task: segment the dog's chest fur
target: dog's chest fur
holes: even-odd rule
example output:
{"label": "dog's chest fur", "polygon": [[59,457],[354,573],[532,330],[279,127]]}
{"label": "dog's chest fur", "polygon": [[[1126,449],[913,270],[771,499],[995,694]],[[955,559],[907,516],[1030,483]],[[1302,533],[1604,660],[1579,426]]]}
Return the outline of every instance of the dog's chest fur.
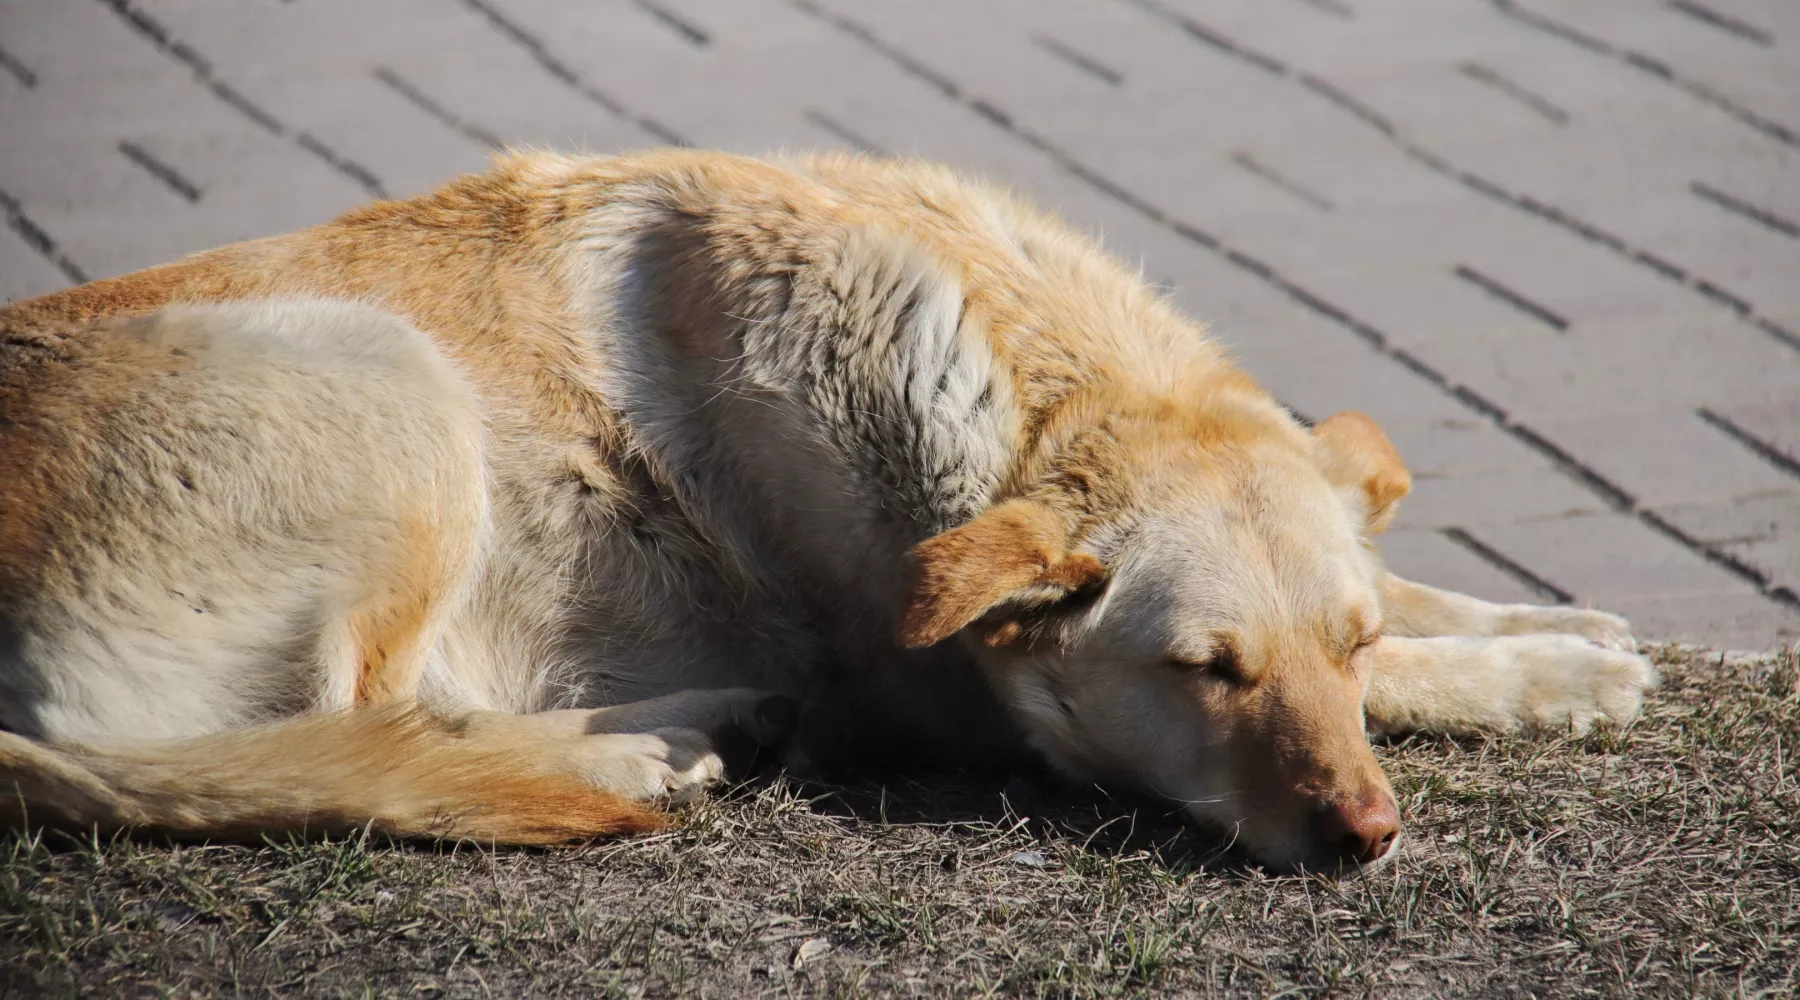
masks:
{"label": "dog's chest fur", "polygon": [[588,700],[620,701],[687,687],[750,684],[858,706],[863,733],[898,727],[939,747],[1011,738],[979,679],[957,649],[908,654],[891,641],[905,585],[905,550],[984,507],[1015,463],[1020,421],[1010,380],[977,317],[968,315],[961,278],[906,232],[871,234],[827,204],[807,203],[767,185],[731,191],[667,191],[599,207],[582,218],[583,236],[566,241],[576,323],[597,351],[592,380],[620,428],[576,493],[587,548],[569,633]]}

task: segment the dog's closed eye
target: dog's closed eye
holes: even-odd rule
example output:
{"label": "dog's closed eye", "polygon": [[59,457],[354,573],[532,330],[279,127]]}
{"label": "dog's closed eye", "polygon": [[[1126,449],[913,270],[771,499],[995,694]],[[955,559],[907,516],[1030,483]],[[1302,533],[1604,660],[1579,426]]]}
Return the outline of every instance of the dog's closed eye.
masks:
{"label": "dog's closed eye", "polygon": [[1179,670],[1212,679],[1235,684],[1243,684],[1247,681],[1234,650],[1228,647],[1219,647],[1203,654],[1171,654],[1167,661],[1169,665]]}

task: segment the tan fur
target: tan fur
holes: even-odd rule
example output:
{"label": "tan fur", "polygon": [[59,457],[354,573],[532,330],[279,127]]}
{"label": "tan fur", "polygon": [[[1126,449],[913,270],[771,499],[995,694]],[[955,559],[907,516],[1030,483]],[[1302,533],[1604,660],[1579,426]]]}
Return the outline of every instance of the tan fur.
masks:
{"label": "tan fur", "polygon": [[460,575],[467,569],[457,557],[459,546],[440,535],[461,527],[466,530],[473,526],[444,525],[429,514],[401,524],[396,546],[401,561],[371,581],[371,595],[349,615],[350,641],[359,654],[353,701],[358,706],[389,703],[409,703],[415,700],[431,644],[436,639],[434,620],[455,595]]}
{"label": "tan fur", "polygon": [[919,571],[901,623],[900,637],[904,646],[915,648],[939,643],[1004,601],[1031,587],[1050,591],[1049,600],[1097,583],[1104,579],[1104,567],[1091,554],[1067,551],[1067,525],[1047,508],[1027,501],[1009,501],[993,508],[974,521],[922,542],[912,551]]}
{"label": "tan fur", "polygon": [[513,844],[550,844],[590,838],[597,833],[649,831],[663,825],[658,813],[597,789],[576,774],[545,768],[542,760],[495,740],[473,739],[446,722],[405,708],[315,716],[140,751],[115,746],[102,755],[86,755],[78,748],[52,750],[0,732],[0,771],[18,783],[18,793],[0,804],[0,821],[114,829],[136,827],[179,837],[253,839],[269,833],[341,834],[369,827],[390,835],[446,837]]}
{"label": "tan fur", "polygon": [[1315,427],[1313,432],[1317,445],[1322,471],[1333,483],[1352,484],[1363,496],[1367,509],[1365,534],[1374,535],[1385,531],[1397,513],[1397,505],[1411,490],[1411,474],[1387,436],[1372,419],[1358,412],[1347,411],[1333,415]]}
{"label": "tan fur", "polygon": [[1443,641],[1415,636],[1555,631],[1628,648],[1623,622],[1594,612],[1496,607],[1386,575],[1367,540],[1387,527],[1411,477],[1368,417],[1340,413],[1309,434],[1191,322],[1086,237],[1001,191],[927,164],[830,155],[777,163],[687,150],[606,158],[516,155],[413,201],[377,203],[307,232],[234,246],[0,309],[0,691],[1,766],[34,818],[208,835],[376,824],[396,832],[535,843],[646,827],[641,801],[687,794],[720,776],[720,745],[779,738],[779,692],[812,702],[790,759],[867,743],[956,760],[1035,750],[1071,776],[1130,783],[1172,798],[1280,867],[1373,861],[1393,843],[1392,794],[1362,734],[1369,725],[1473,732],[1627,718],[1649,676],[1640,658],[1565,635]]}

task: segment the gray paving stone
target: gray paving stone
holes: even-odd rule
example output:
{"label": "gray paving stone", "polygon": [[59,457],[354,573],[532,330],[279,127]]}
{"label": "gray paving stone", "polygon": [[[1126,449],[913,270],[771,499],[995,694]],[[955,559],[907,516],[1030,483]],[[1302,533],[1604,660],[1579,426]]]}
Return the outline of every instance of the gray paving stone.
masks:
{"label": "gray paving stone", "polygon": [[1384,565],[1397,575],[1433,586],[1469,594],[1486,600],[1504,603],[1546,603],[1546,597],[1436,531],[1395,529],[1376,539]]}
{"label": "gray paving stone", "polygon": [[[304,133],[337,157],[372,175],[383,191],[397,196],[421,193],[458,172],[479,167],[486,158],[478,145],[421,117],[419,111],[371,75],[381,56],[379,34],[360,42],[343,37],[352,34],[342,16],[329,20],[288,11],[276,12],[285,43],[274,54],[237,43],[268,21],[239,5],[197,5],[144,0],[143,5],[174,39],[208,53],[213,73],[298,137]],[[438,26],[408,44],[427,44],[445,30]]]}
{"label": "gray paving stone", "polygon": [[[0,143],[0,172],[29,214],[86,273],[99,277],[131,270],[225,242],[282,232],[321,221],[367,198],[368,194],[242,116],[199,83],[188,69],[160,53],[98,4],[82,4],[72,27],[99,44],[86,48],[33,20],[27,33],[55,53],[56,72],[15,103],[0,103],[0,130],[32,136],[31,144]],[[144,149],[201,190],[204,211],[120,153],[123,140]]]}
{"label": "gray paving stone", "polygon": [[1438,421],[1418,422],[1389,421],[1382,426],[1415,477],[1432,476],[1438,477],[1547,467],[1546,458],[1486,420],[1476,417],[1457,417]]}
{"label": "gray paving stone", "polygon": [[1742,402],[1726,398],[1719,398],[1706,408],[1710,412],[1756,442],[1778,455],[1787,462],[1789,471],[1800,466],[1800,384],[1790,391],[1774,393],[1773,397],[1762,402]]}
{"label": "gray paving stone", "polygon": [[69,282],[65,275],[11,229],[0,225],[0,302],[9,302],[51,292],[66,286]]}
{"label": "gray paving stone", "polygon": [[14,0],[0,7],[0,37],[5,37],[7,50],[32,68],[39,87],[66,94],[68,85],[92,86],[95,90],[108,89],[105,78],[96,79],[92,66],[105,66],[105,72],[118,78],[161,71],[161,57],[138,41],[116,16],[98,3],[69,4],[59,0]]}
{"label": "gray paving stone", "polygon": [[1793,544],[1800,535],[1800,492],[1776,495],[1664,507],[1657,512],[1686,532],[1727,552],[1768,575],[1774,583],[1785,586],[1800,595],[1800,545]]}
{"label": "gray paving stone", "polygon": [[[1396,147],[1426,134],[1426,143],[1442,145],[1492,177],[1498,159],[1498,176],[1513,188],[1561,206],[1569,204],[1598,213],[1593,222],[1640,245],[1714,277],[1751,302],[1784,300],[1779,290],[1793,269],[1786,258],[1795,251],[1777,234],[1742,231],[1754,223],[1725,224],[1717,209],[1707,209],[1687,193],[1689,185],[1723,161],[1741,165],[1748,157],[1734,144],[1721,156],[1719,142],[1693,142],[1694,128],[1736,127],[1689,99],[1648,88],[1625,67],[1577,59],[1580,81],[1607,91],[1623,87],[1629,95],[1651,94],[1680,106],[1659,110],[1658,121],[1672,113],[1690,129],[1636,129],[1619,138],[1600,131],[1609,142],[1584,143],[1569,136],[1593,136],[1596,128],[1562,129],[1550,125],[1543,135],[1519,142],[1489,116],[1473,117],[1457,100],[1446,100],[1441,86],[1457,63],[1443,57],[1455,52],[1488,49],[1489,31],[1471,30],[1472,18],[1411,18],[1407,33],[1430,36],[1439,45],[1407,51],[1429,51],[1431,59],[1363,61],[1357,67],[1379,67],[1350,88],[1355,98],[1394,125]],[[1289,59],[1293,73],[1318,72],[1339,87],[1349,78],[1326,60]],[[1408,230],[1428,234],[1463,234],[1467,228],[1448,224],[1424,228],[1386,204],[1382,209]],[[1518,181],[1517,171],[1503,169],[1516,163],[1524,168],[1553,174],[1553,187]],[[1274,32],[1262,48],[1278,56],[1284,54],[1285,32]],[[1418,185],[1390,185],[1384,190],[1409,196]],[[1747,142],[1741,129],[1727,138]],[[1591,290],[1596,282],[1590,276],[1581,284]],[[1618,303],[1639,297],[1615,294]],[[1645,191],[1656,191],[1662,196],[1645,199]],[[1595,153],[1610,153],[1612,158],[1596,160]],[[1634,183],[1618,184],[1620,176],[1631,177]],[[1630,115],[1634,123],[1650,115]],[[1777,164],[1776,174],[1792,169]]]}
{"label": "gray paving stone", "polygon": [[1761,403],[1791,391],[1800,372],[1793,349],[1731,320],[1707,326],[1668,327],[1660,323],[1628,320],[1590,324],[1565,336],[1541,336],[1524,349],[1516,342],[1493,339],[1425,342],[1416,346],[1420,357],[1525,420],[1539,420],[1632,410],[1697,407],[1722,398]]}
{"label": "gray paving stone", "polygon": [[1532,428],[1560,444],[1584,464],[1634,495],[1642,503],[1649,506],[1754,496],[1783,496],[1800,508],[1800,479],[1784,473],[1770,462],[1731,440],[1689,410],[1622,411],[1534,423]]}
{"label": "gray paving stone", "polygon": [[1456,419],[1467,415],[1463,409],[1427,382],[1357,342],[1347,340],[1329,347],[1321,347],[1299,355],[1283,350],[1265,353],[1263,343],[1248,341],[1238,345],[1236,354],[1279,398],[1316,419],[1341,410],[1360,409],[1381,422],[1397,422]]}
{"label": "gray paving stone", "polygon": [[[1703,76],[1710,85],[1767,113],[1792,112],[1798,104],[1791,89],[1783,89],[1784,70],[1791,70],[1791,49],[1758,43],[1690,15],[1669,4],[1648,5],[1618,0],[1600,3],[1591,2],[1554,6],[1554,13],[1560,19],[1620,48],[1640,52],[1667,63],[1685,75]],[[1761,28],[1772,4],[1738,15],[1746,27]]]}
{"label": "gray paving stone", "polygon": [[475,64],[433,53],[402,52],[390,55],[382,66],[467,127],[490,134],[504,144],[578,152],[609,153],[658,145],[658,140],[635,124],[598,105],[534,65],[525,65],[526,58],[497,50]]}
{"label": "gray paving stone", "polygon": [[1740,19],[1748,21],[1772,32],[1778,40],[1791,40],[1800,37],[1800,9],[1782,0],[1709,0],[1710,7]]}
{"label": "gray paving stone", "polygon": [[[1380,300],[1402,293],[1378,277],[1391,272],[1438,282],[1432,287],[1415,289],[1410,297],[1421,316],[1391,324],[1396,335],[1414,341],[1439,335],[1453,339],[1494,334],[1507,336],[1556,332],[1556,327],[1530,307],[1555,315],[1572,332],[1589,323],[1652,319],[1666,324],[1719,322],[1722,317],[1716,306],[1674,283],[1603,248],[1580,241],[1571,246],[1567,235],[1523,214],[1463,190],[1431,211],[1433,225],[1422,233],[1419,217],[1394,207],[1348,205],[1319,226],[1337,238],[1299,246],[1290,251],[1294,269],[1308,280],[1340,272],[1346,286],[1361,280],[1370,286],[1357,303],[1366,313],[1381,308]],[[1457,305],[1456,322],[1430,322],[1425,308],[1452,298],[1481,304],[1480,313],[1469,305]],[[1365,252],[1354,255],[1332,254],[1327,247],[1354,244]],[[1508,293],[1526,301],[1530,306],[1502,297]]]}
{"label": "gray paving stone", "polygon": [[[734,111],[742,113],[742,90],[727,81],[739,77],[728,70],[711,47],[692,44],[644,8],[626,3],[568,4],[531,0],[501,5],[506,14],[537,37],[557,61],[574,71],[582,82],[693,142],[745,151],[757,144],[753,127],[729,138],[723,134],[734,122]],[[755,120],[795,118],[785,101],[763,107]],[[641,86],[643,81],[680,81],[670,86]]]}
{"label": "gray paving stone", "polygon": [[1761,600],[1753,587],[1630,516],[1608,513],[1558,519],[1485,525],[1470,533],[1528,570],[1584,601],[1606,608],[1631,599],[1733,591]]}
{"label": "gray paving stone", "polygon": [[1668,595],[1644,595],[1617,597],[1604,604],[1604,609],[1626,616],[1640,640],[1663,642],[1683,642],[1730,650],[1758,651],[1800,643],[1800,613],[1769,602],[1739,589]]}
{"label": "gray paving stone", "polygon": [[1491,523],[1563,518],[1604,513],[1610,509],[1603,499],[1546,463],[1537,467],[1451,474],[1416,474],[1412,492],[1400,506],[1396,526],[1414,528],[1480,527]]}

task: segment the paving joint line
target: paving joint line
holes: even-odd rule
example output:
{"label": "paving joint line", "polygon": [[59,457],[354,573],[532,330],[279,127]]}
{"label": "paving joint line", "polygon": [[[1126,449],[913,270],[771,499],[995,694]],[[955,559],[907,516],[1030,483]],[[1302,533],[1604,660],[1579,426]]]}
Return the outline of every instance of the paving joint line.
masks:
{"label": "paving joint line", "polygon": [[388,195],[382,182],[370,171],[355,161],[343,156],[310,132],[298,131],[294,136],[296,144],[311,153],[344,175],[356,181],[375,197],[386,199]]}
{"label": "paving joint line", "polygon": [[858,132],[815,108],[807,107],[802,110],[802,117],[860,152],[876,156],[891,156],[892,154]]}
{"label": "paving joint line", "polygon": [[1381,133],[1392,141],[1400,142],[1400,130],[1392,119],[1380,113],[1331,82],[1308,72],[1301,72],[1296,76],[1302,85]]}
{"label": "paving joint line", "polygon": [[1457,67],[1463,75],[1487,86],[1528,108],[1547,120],[1559,126],[1566,126],[1570,117],[1568,112],[1553,102],[1485,65],[1471,61],[1465,61]]}
{"label": "paving joint line", "polygon": [[1290,71],[1286,63],[1270,54],[1238,43],[1222,33],[1199,22],[1163,8],[1153,0],[1122,0],[1128,4],[1134,6],[1170,23],[1196,41],[1238,59],[1249,62],[1268,72],[1285,77]]}
{"label": "paving joint line", "polygon": [[162,24],[134,6],[129,0],[98,0],[123,20],[130,29],[159,51],[189,69],[198,81],[217,97],[273,136],[289,139],[362,187],[376,198],[387,198],[387,192],[377,177],[365,167],[336,152],[319,140],[303,132],[294,133],[278,119],[218,77],[209,62],[192,48],[173,36]]}
{"label": "paving joint line", "polygon": [[1577,458],[1561,446],[1527,425],[1513,421],[1509,414],[1483,399],[1482,404],[1492,419],[1512,436],[1546,457],[1611,506],[1616,512],[1630,514],[1640,509],[1636,497]]}
{"label": "paving joint line", "polygon": [[653,0],[634,0],[634,5],[672,32],[694,47],[703,49],[711,46],[711,37],[708,33],[686,19]]}
{"label": "paving joint line", "polygon": [[1269,265],[1224,243],[1217,237],[1170,215],[1089,167],[1033,131],[1018,124],[1009,114],[989,101],[965,93],[955,82],[889,43],[858,22],[821,6],[816,0],[788,0],[794,6],[868,46],[940,93],[998,126],[1005,133],[1050,159],[1056,166],[1140,215],[1223,257],[1358,336],[1379,353],[1408,369],[1533,449],[1595,493],[1617,512],[1635,516],[1639,521],[1697,555],[1729,571],[1771,601],[1800,610],[1800,596],[1788,587],[1772,585],[1768,574],[1692,536],[1638,504],[1635,497],[1540,434],[1511,419],[1505,411],[1391,343],[1385,334],[1280,274]]}
{"label": "paving joint line", "polygon": [[1346,20],[1355,19],[1355,10],[1340,0],[1301,0],[1308,5],[1319,10],[1325,11]]}
{"label": "paving joint line", "polygon": [[1796,223],[1758,206],[1712,187],[1699,180],[1690,183],[1690,193],[1717,206],[1734,213],[1791,238],[1800,238],[1800,223]]}
{"label": "paving joint line", "polygon": [[1566,332],[1569,324],[1566,318],[1498,281],[1465,264],[1457,264],[1453,270],[1455,276],[1479,288],[1492,297],[1509,305],[1559,332]]}
{"label": "paving joint line", "polygon": [[1321,211],[1335,211],[1335,206],[1329,199],[1257,160],[1248,151],[1238,150],[1231,155],[1230,160],[1249,173]]}
{"label": "paving joint line", "polygon": [[210,63],[191,48],[172,36],[160,23],[125,0],[99,0],[124,21],[129,28],[161,52],[184,66],[217,97],[238,111],[264,130],[279,137],[286,137],[289,131],[279,121],[215,75]]}
{"label": "paving joint line", "polygon": [[1800,611],[1800,595],[1793,588],[1775,583],[1769,573],[1703,541],[1674,524],[1655,511],[1646,508],[1636,511],[1639,521],[1671,539],[1697,552],[1718,566],[1757,586],[1760,592],[1771,601]]}
{"label": "paving joint line", "polygon": [[38,77],[25,63],[4,48],[0,46],[0,67],[17,79],[22,86],[28,89],[36,88],[38,81]]}
{"label": "paving joint line", "polygon": [[1461,527],[1447,527],[1439,530],[1440,534],[1492,567],[1556,604],[1569,605],[1574,603],[1574,594],[1556,585],[1477,538]]}
{"label": "paving joint line", "polygon": [[165,186],[191,204],[197,202],[203,194],[201,189],[171,166],[156,157],[138,144],[127,140],[121,140],[117,145],[118,151],[127,159],[151,175]]}
{"label": "paving joint line", "polygon": [[[1381,133],[1390,143],[1415,162],[1482,195],[1607,248],[1633,262],[1698,293],[1702,297],[1737,314],[1745,322],[1793,350],[1800,351],[1800,334],[1788,329],[1770,316],[1757,312],[1748,301],[1717,284],[1673,264],[1563,210],[1528,195],[1517,194],[1491,180],[1457,166],[1404,136],[1391,119],[1325,79],[1289,67],[1283,60],[1232,41],[1180,13],[1166,9],[1154,0],[1123,0],[1186,29],[1188,34],[1238,59],[1281,78],[1299,79],[1303,86]],[[1573,36],[1602,47],[1606,44],[1570,30]],[[1489,0],[1496,4],[1508,4],[1511,0]]]}
{"label": "paving joint line", "polygon": [[1057,57],[1064,62],[1114,87],[1120,86],[1124,79],[1123,75],[1095,59],[1061,42],[1040,33],[1033,33],[1032,38],[1033,43],[1043,50]]}
{"label": "paving joint line", "polygon": [[1772,46],[1775,41],[1770,33],[1752,24],[1702,5],[1692,0],[1669,0],[1668,6],[1710,26],[1740,38],[1765,47]]}
{"label": "paving joint line", "polygon": [[670,145],[681,147],[692,147],[689,142],[673,130],[648,116],[632,111],[616,98],[584,81],[574,70],[551,53],[543,40],[503,13],[486,0],[461,0],[465,6],[483,16],[491,28],[525,50],[541,68],[591,102]]}
{"label": "paving joint line", "polygon": [[4,215],[7,227],[36,252],[59,270],[74,284],[84,284],[91,280],[84,270],[63,253],[46,231],[26,214],[19,199],[0,188],[0,214]]}
{"label": "paving joint line", "polygon": [[1800,479],[1800,460],[1790,456],[1725,416],[1707,407],[1701,407],[1694,412],[1700,419],[1772,465],[1791,476]]}
{"label": "paving joint line", "polygon": [[1523,7],[1513,0],[1487,0],[1503,16],[1544,33],[1564,40],[1594,54],[1607,56],[1668,84],[1739,122],[1785,145],[1800,148],[1800,132],[1764,116],[1704,83],[1683,75],[1667,64],[1647,54],[1613,44],[1575,29],[1540,12]]}
{"label": "paving joint line", "polygon": [[504,145],[494,134],[450,111],[420,90],[389,67],[379,66],[372,73],[375,79],[433,119],[473,141],[490,149],[500,149]]}

